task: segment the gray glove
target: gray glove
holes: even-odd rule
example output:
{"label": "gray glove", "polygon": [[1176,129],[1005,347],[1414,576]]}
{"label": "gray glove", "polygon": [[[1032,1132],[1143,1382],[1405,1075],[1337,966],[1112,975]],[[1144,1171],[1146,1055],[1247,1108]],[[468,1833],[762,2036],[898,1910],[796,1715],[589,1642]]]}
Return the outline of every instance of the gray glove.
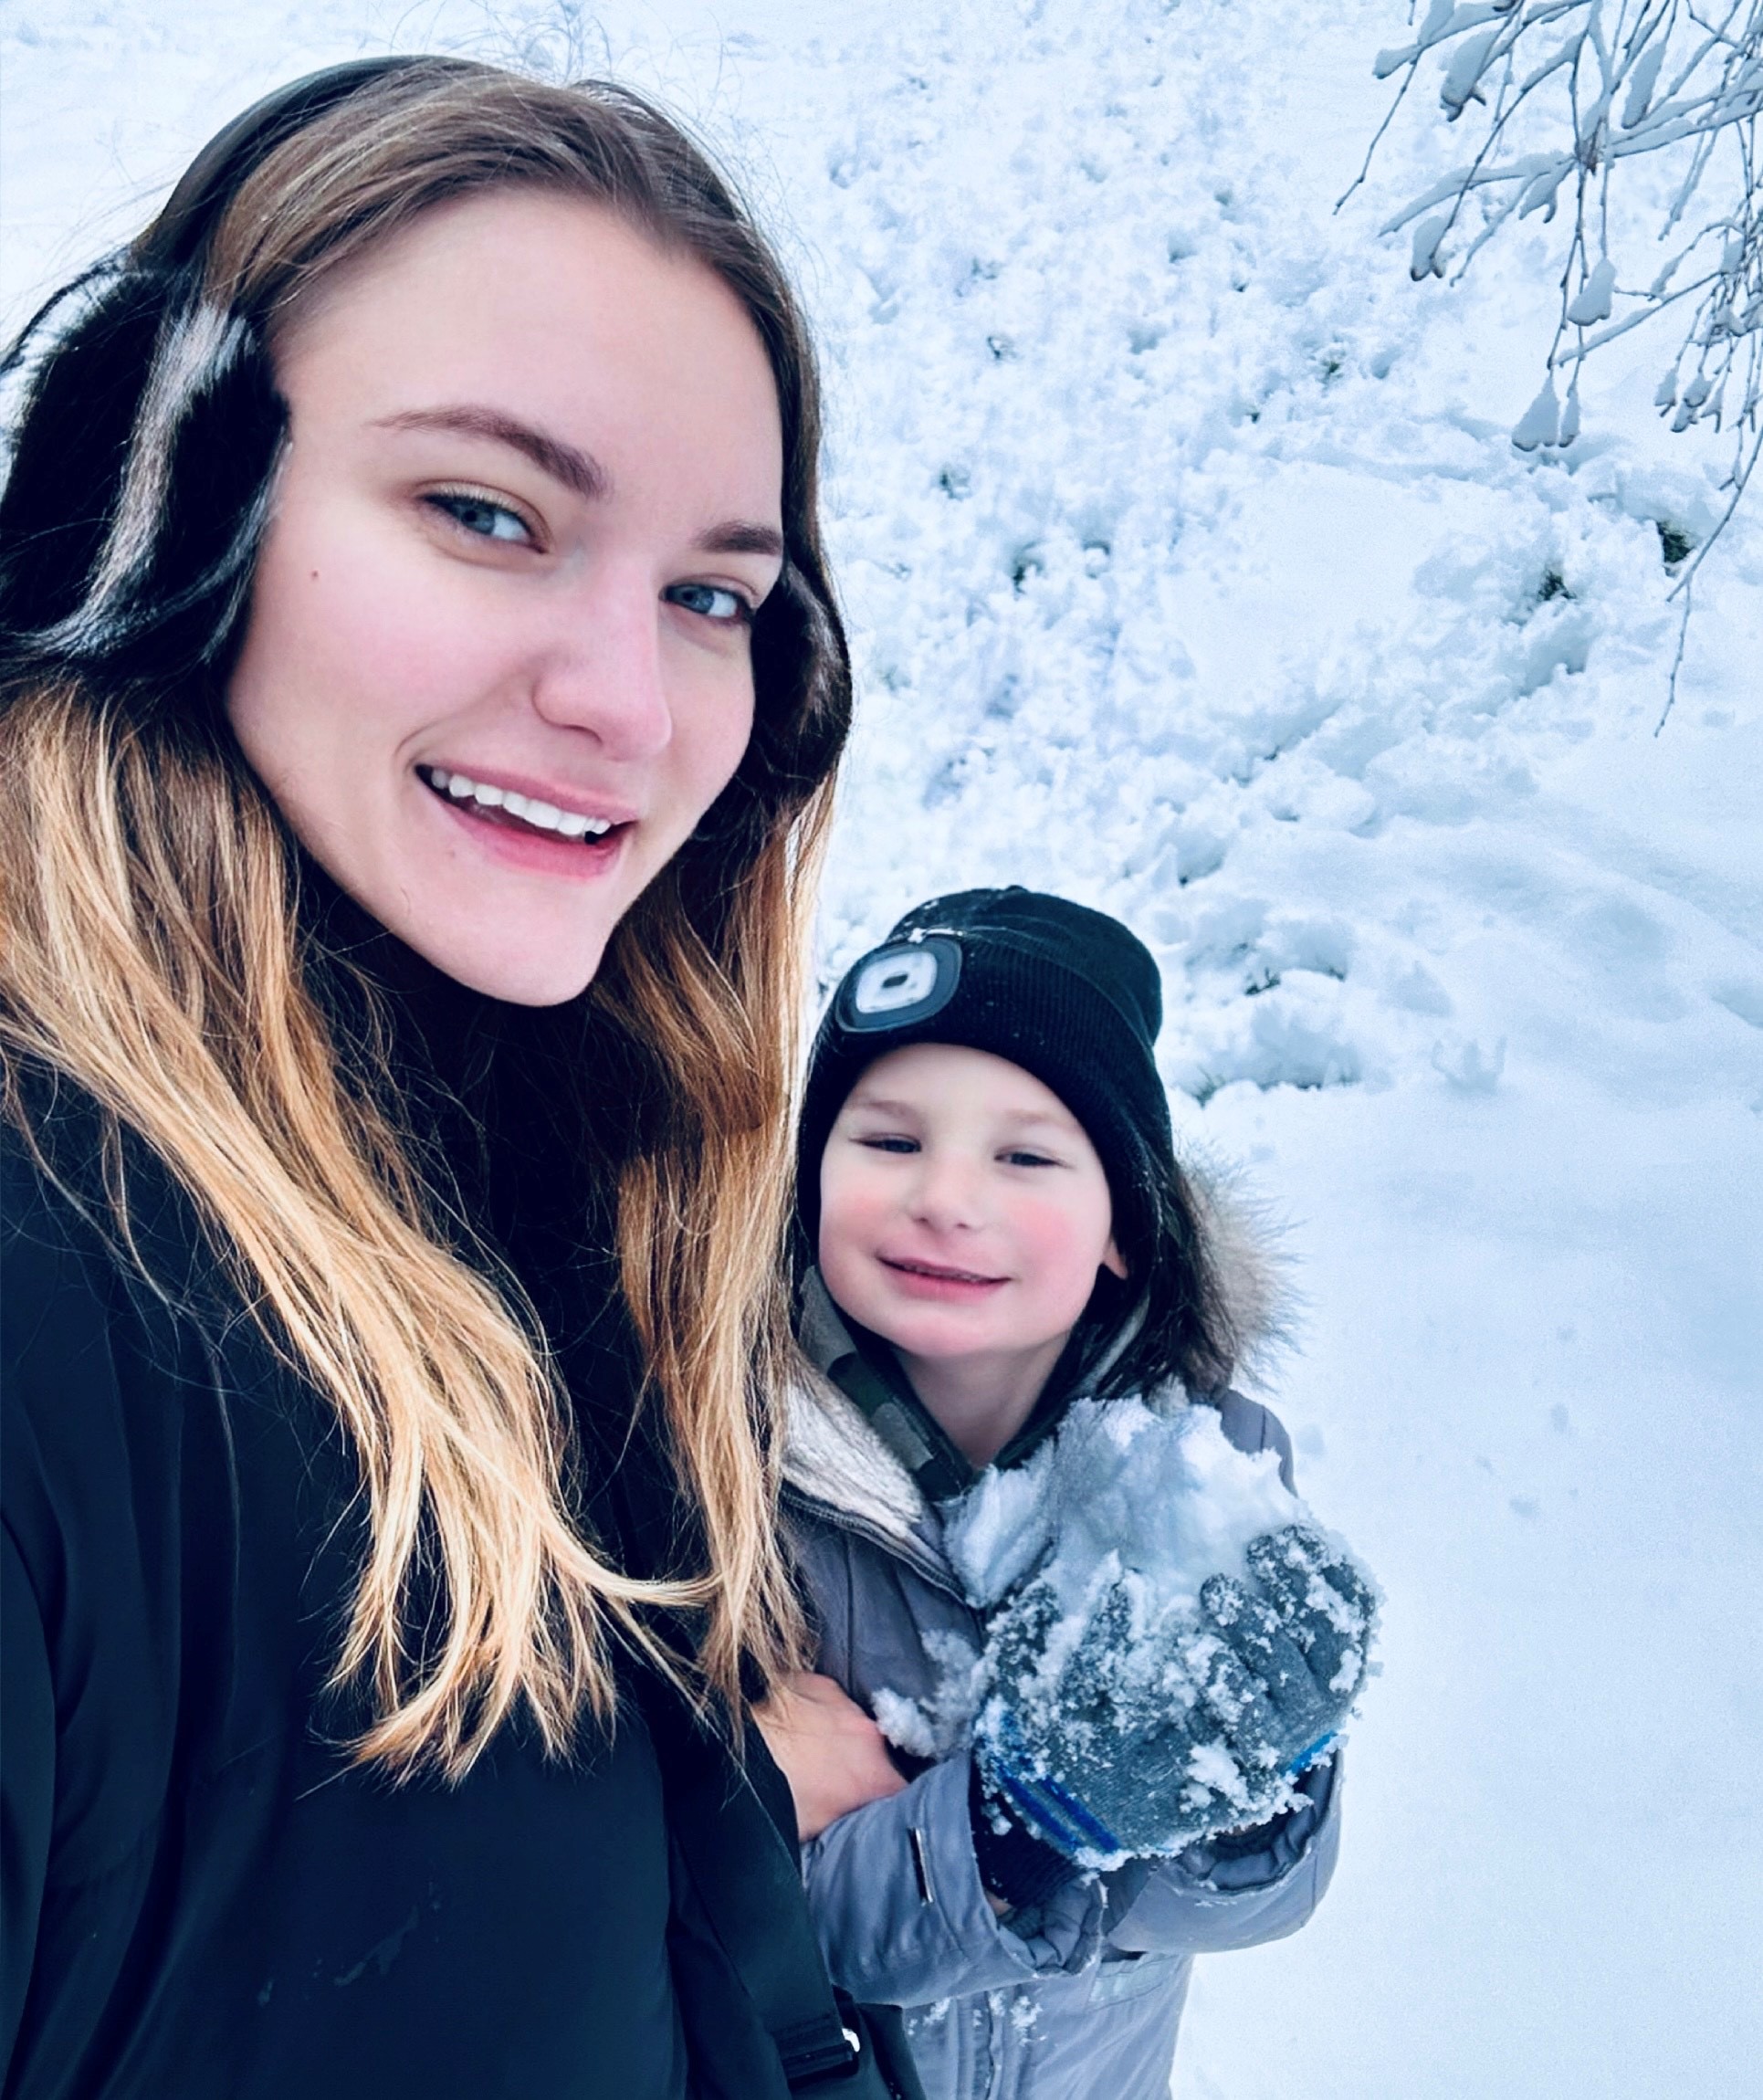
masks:
{"label": "gray glove", "polygon": [[974,1750],[988,1793],[1023,1826],[1079,1864],[1106,1867],[1128,1857],[1174,1854],[1197,1838],[1267,1819],[1287,1804],[1290,1778],[1326,1753],[1362,1685],[1377,1598],[1369,1580],[1307,1526],[1259,1537],[1246,1550],[1254,1588],[1221,1574],[1202,1586],[1200,1614],[1181,1612],[1147,1623],[1143,1583],[1121,1577],[1103,1588],[1068,1654],[1059,1601],[1044,1580],[1029,1582],[993,1618],[983,1659],[991,1691],[975,1727]]}
{"label": "gray glove", "polygon": [[1325,1752],[1363,1686],[1377,1603],[1376,1591],[1363,1571],[1332,1552],[1326,1540],[1309,1527],[1295,1525],[1252,1540],[1244,1554],[1255,1587],[1252,1590],[1226,1576],[1212,1576],[1201,1589],[1202,1613],[1230,1652],[1214,1659],[1204,1696],[1246,1769],[1286,1774],[1304,1769]]}

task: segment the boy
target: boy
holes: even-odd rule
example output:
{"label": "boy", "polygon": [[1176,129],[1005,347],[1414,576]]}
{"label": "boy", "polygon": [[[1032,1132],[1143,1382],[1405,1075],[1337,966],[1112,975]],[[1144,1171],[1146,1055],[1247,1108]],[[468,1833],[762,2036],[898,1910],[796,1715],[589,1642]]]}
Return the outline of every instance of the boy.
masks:
{"label": "boy", "polygon": [[[842,982],[814,1047],[800,1135],[801,1341],[814,1375],[792,1397],[785,1510],[818,1640],[816,1672],[774,1699],[761,1719],[802,1809],[809,1897],[834,1980],[858,1999],[904,2006],[912,2050],[931,2100],[982,2092],[1018,2100],[1165,2100],[1191,1955],[1276,1938],[1305,1923],[1327,1885],[1338,1849],[1338,1765],[1285,1760],[1321,1712],[1331,1731],[1357,1689],[1368,1622],[1344,1668],[1296,1587],[1289,1612],[1222,1577],[1217,1618],[1189,1632],[1287,1732],[1219,1727],[1221,1674],[1189,1710],[1129,1715],[1104,1683],[1116,1662],[1099,1610],[1064,1676],[1049,1665],[1033,1572],[988,1616],[963,1585],[950,1549],[977,1485],[1031,1462],[1077,1402],[1144,1401],[1165,1414],[1203,1401],[1238,1452],[1274,1451],[1289,1488],[1290,1444],[1271,1413],[1227,1389],[1232,1364],[1266,1318],[1267,1279],[1251,1251],[1224,1233],[1178,1166],[1153,1052],[1161,997],[1152,957],[1122,925],[1066,900],[1014,889],[966,892],[922,905]],[[1297,1639],[1335,1687],[1301,1670],[1272,1687],[1238,1666],[1262,1654],[1224,1622],[1246,1612]],[[1255,1783],[1196,1812],[1190,1752],[1210,1728]],[[865,1713],[883,1720],[909,1782],[885,1766]],[[1230,1798],[1281,1804],[1244,1829]],[[992,1697],[973,1722],[975,1663]],[[1152,1830],[1143,1857],[1115,1833]]]}

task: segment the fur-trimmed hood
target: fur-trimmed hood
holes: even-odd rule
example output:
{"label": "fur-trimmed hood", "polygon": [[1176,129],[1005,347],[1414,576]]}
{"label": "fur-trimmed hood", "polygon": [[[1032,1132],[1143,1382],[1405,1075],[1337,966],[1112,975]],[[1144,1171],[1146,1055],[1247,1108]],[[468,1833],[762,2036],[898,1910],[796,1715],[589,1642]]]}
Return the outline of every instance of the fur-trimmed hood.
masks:
{"label": "fur-trimmed hood", "polygon": [[[836,1359],[820,1356],[806,1332],[788,1395],[783,1475],[787,1490],[867,1530],[908,1558],[918,1559],[934,1534],[935,1514],[908,1470],[860,1410],[827,1376],[823,1364]],[[825,1342],[824,1328],[836,1327],[846,1351],[852,1345],[816,1275],[811,1281],[807,1321],[823,1329],[814,1340]]]}

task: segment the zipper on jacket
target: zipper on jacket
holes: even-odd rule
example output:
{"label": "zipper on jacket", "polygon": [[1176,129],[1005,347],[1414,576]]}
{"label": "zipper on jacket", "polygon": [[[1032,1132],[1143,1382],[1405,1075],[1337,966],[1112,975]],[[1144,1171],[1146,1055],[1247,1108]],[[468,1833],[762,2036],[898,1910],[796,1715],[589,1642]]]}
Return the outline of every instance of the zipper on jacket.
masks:
{"label": "zipper on jacket", "polygon": [[925,1837],[919,1826],[908,1826],[908,1836],[916,1879],[922,1905],[935,1905],[935,1897]]}

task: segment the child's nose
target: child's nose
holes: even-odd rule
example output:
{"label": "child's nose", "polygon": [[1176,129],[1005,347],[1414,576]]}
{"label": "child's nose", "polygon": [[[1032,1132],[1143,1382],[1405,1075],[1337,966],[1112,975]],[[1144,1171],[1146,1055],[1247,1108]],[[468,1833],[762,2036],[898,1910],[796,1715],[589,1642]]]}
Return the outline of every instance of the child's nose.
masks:
{"label": "child's nose", "polygon": [[915,1192],[915,1207],[921,1222],[940,1231],[976,1225],[981,1222],[983,1207],[981,1177],[973,1163],[955,1155],[926,1155]]}

